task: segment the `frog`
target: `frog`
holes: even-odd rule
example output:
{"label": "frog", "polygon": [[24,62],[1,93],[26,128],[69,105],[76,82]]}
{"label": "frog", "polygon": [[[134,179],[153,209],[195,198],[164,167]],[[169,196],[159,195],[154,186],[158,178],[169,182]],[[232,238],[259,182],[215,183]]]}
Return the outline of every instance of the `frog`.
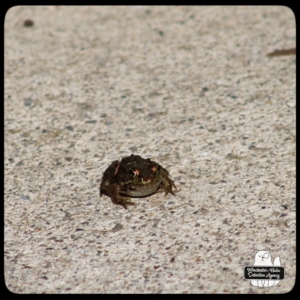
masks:
{"label": "frog", "polygon": [[105,171],[103,175],[99,190],[100,190],[100,196],[105,195],[111,198],[112,202],[117,205],[120,205],[126,209],[127,209],[127,205],[136,205],[136,203],[129,198],[140,198],[147,197],[156,193],[165,192],[165,196],[170,193],[175,196],[173,189],[178,190],[174,182],[169,176],[169,172],[159,164],[149,158],[145,159],[138,155],[131,154],[130,156],[124,157],[119,161],[117,160],[113,161]]}

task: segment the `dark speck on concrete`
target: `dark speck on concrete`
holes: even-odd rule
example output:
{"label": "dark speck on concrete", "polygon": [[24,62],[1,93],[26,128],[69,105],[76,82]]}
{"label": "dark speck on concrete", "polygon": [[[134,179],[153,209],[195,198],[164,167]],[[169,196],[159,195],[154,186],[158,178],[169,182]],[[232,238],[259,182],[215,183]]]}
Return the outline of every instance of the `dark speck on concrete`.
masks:
{"label": "dark speck on concrete", "polygon": [[33,20],[29,19],[25,19],[27,20],[24,20],[23,25],[25,27],[32,27],[34,24]]}
{"label": "dark speck on concrete", "polygon": [[30,106],[32,103],[32,99],[30,98],[28,98],[24,100],[24,105],[26,106]]}
{"label": "dark speck on concrete", "polygon": [[136,153],[138,149],[137,148],[136,146],[131,146],[133,147],[129,147],[129,149],[132,153]]}
{"label": "dark speck on concrete", "polygon": [[23,160],[19,161],[16,165],[16,166],[20,166],[23,165]]}
{"label": "dark speck on concrete", "polygon": [[112,232],[115,232],[121,230],[123,227],[124,226],[120,223],[118,223],[112,228]]}
{"label": "dark speck on concrete", "polygon": [[31,201],[31,198],[28,196],[22,194],[21,196],[20,194],[20,199],[24,201]]}

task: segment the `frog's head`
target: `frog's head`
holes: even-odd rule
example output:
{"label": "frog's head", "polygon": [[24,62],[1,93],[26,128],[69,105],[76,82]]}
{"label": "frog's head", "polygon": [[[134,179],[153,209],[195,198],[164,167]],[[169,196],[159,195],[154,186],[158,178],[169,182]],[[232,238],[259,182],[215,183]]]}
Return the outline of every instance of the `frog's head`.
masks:
{"label": "frog's head", "polygon": [[159,165],[156,164],[148,161],[150,163],[148,164],[143,164],[139,166],[132,166],[128,171],[129,178],[129,182],[131,182],[136,185],[150,185],[155,184],[159,181],[161,181],[159,174]]}

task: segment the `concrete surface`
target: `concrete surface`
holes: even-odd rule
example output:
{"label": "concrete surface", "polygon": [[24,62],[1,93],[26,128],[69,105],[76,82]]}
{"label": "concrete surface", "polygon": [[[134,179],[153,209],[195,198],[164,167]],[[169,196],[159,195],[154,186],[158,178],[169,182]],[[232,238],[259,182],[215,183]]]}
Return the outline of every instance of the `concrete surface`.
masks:
{"label": "concrete surface", "polygon": [[[296,270],[295,219],[295,85],[296,56],[266,57],[267,53],[280,49],[295,47],[295,19],[292,11],[285,7],[145,7],[33,7],[18,6],[9,10],[5,21],[5,282],[9,290],[16,293],[286,293],[294,287]],[[176,196],[159,194],[136,200],[139,204],[128,209],[114,205],[107,196],[99,197],[99,186],[103,172],[111,162],[133,153],[152,158],[168,169],[179,190]],[[253,286],[243,278],[244,267],[254,263],[256,249],[269,250],[273,259],[278,255],[285,270],[285,279],[274,287],[263,289]]]}

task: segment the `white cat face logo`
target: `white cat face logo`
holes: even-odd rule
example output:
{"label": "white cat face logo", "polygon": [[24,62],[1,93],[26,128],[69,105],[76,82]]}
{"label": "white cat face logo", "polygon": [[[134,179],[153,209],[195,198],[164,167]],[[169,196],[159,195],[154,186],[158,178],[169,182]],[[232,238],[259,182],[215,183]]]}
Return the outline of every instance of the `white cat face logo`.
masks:
{"label": "white cat face logo", "polygon": [[[255,255],[255,260],[253,266],[281,266],[280,259],[279,257],[276,257],[273,265],[271,258],[271,253],[267,250],[262,251],[258,250],[257,251]],[[264,288],[271,287],[276,285],[281,281],[279,280],[251,280],[251,284],[260,288]]]}
{"label": "white cat face logo", "polygon": [[270,252],[268,251],[257,251],[256,256],[255,254],[255,259],[254,266],[262,265],[266,265],[270,266],[272,265],[271,256]]}

